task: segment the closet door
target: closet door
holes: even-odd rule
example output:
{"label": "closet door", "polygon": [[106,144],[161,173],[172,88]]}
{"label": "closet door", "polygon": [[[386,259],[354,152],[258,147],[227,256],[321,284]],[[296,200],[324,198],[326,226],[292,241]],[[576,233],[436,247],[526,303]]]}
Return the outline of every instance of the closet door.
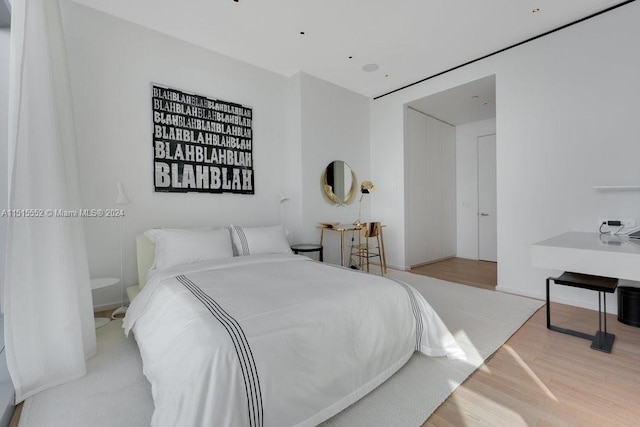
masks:
{"label": "closet door", "polygon": [[426,115],[408,108],[406,118],[406,154],[405,163],[407,171],[406,178],[406,189],[407,207],[406,216],[407,221],[406,234],[408,261],[408,265],[412,266],[425,263],[427,259],[425,239],[428,225],[427,219],[427,199],[425,189],[425,183],[427,179],[427,170],[425,163],[427,156],[427,143],[426,139],[427,129]]}
{"label": "closet door", "polygon": [[406,201],[406,236],[407,262],[409,266],[416,266],[456,255],[455,132],[455,127],[409,108],[406,111],[405,137],[406,141],[405,159],[406,173],[405,193]]}
{"label": "closet door", "polygon": [[442,225],[443,233],[443,238],[442,242],[443,252],[442,257],[452,257],[456,255],[457,251],[457,226],[456,203],[456,138],[455,127],[443,122],[442,123],[442,180],[443,202],[443,221]]}

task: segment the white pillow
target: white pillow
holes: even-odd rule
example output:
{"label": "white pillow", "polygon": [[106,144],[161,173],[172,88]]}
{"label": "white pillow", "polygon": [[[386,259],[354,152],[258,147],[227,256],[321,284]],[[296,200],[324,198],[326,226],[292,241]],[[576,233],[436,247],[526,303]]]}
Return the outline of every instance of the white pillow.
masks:
{"label": "white pillow", "polygon": [[264,254],[290,254],[291,250],[284,231],[283,227],[280,225],[265,227],[243,227],[231,225],[233,243],[236,256],[240,256]]}
{"label": "white pillow", "polygon": [[178,265],[217,259],[233,257],[233,249],[230,236],[230,231],[227,227],[223,229],[205,230],[171,229],[152,229],[144,233],[155,245],[155,257],[154,264],[151,269],[162,269]]}

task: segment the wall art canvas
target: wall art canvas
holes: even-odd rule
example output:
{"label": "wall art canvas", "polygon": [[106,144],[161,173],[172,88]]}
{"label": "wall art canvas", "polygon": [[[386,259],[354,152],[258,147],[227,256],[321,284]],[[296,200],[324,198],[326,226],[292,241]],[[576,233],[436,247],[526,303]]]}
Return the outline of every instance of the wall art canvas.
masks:
{"label": "wall art canvas", "polygon": [[155,192],[193,192],[254,194],[252,108],[242,105],[158,85],[152,83],[152,93],[154,186]]}

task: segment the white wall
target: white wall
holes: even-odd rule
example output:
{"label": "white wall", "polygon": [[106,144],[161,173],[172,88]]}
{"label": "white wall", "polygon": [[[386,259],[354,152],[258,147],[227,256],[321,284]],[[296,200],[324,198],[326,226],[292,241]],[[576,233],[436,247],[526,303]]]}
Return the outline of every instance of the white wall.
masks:
{"label": "white wall", "polygon": [[[363,96],[304,73],[298,76],[301,92],[301,135],[302,155],[301,164],[305,166],[302,173],[303,223],[302,242],[318,242],[320,231],[316,227],[319,222],[330,222],[353,223],[358,217],[359,184],[365,180],[372,180],[377,187],[377,182],[371,178],[369,152],[369,99]],[[347,206],[333,206],[325,201],[321,192],[321,174],[325,167],[334,160],[341,160],[347,163],[355,173],[358,181],[358,193],[352,204]],[[336,264],[340,263],[339,233],[325,233],[325,261]],[[362,203],[362,220],[372,219],[369,214],[369,203],[379,195],[377,191],[364,197]]]}
{"label": "white wall", "polygon": [[[317,223],[323,221],[353,222],[357,216],[357,203],[347,207],[335,207],[326,203],[321,194],[320,178],[323,168],[334,159],[344,160],[355,169],[359,182],[369,178],[369,102],[367,98],[306,74],[286,78],[123,21],[68,1],[63,11],[69,58],[78,141],[83,204],[89,208],[112,208],[116,193],[116,182],[121,181],[133,204],[127,206],[124,224],[125,246],[125,285],[137,283],[134,235],[152,227],[241,224],[250,226],[284,222],[291,243],[319,241]],[[166,194],[153,192],[150,95],[150,82],[157,83],[253,107],[255,195],[211,194]],[[119,277],[119,224],[117,220],[93,219],[86,222],[87,243],[92,277]],[[119,289],[94,290],[94,306],[107,306],[119,300]],[[325,260],[339,264],[339,246],[337,238],[326,241]],[[363,216],[367,215],[369,208],[366,199],[363,203]],[[290,199],[279,204],[279,192]]]}
{"label": "white wall", "polygon": [[[125,260],[124,283],[128,286],[137,282],[134,235],[152,227],[165,226],[177,227],[207,225],[223,226],[231,223],[243,225],[261,225],[279,223],[284,215],[277,194],[283,192],[294,201],[299,199],[300,167],[287,167],[301,156],[295,147],[299,142],[289,140],[295,134],[286,116],[294,107],[286,103],[295,101],[286,78],[123,21],[71,2],[65,2],[63,14],[68,51],[77,132],[83,204],[88,208],[111,208],[116,196],[116,182],[120,180],[133,204],[127,206],[124,227]],[[255,195],[154,193],[153,188],[151,124],[151,82],[253,107]],[[103,218],[86,220],[87,246],[92,277],[119,277],[119,221]],[[104,306],[119,301],[119,289],[112,287],[94,291],[94,306]],[[295,206],[286,206],[292,213],[295,233],[297,217]]]}
{"label": "white wall", "polygon": [[[0,28],[0,166],[0,202],[0,211],[7,208],[8,204],[8,156],[7,152],[8,148],[8,102],[9,80],[9,60],[10,30],[7,28]],[[4,300],[4,291],[5,253],[7,217],[0,217],[0,300]]]}
{"label": "white wall", "polygon": [[305,170],[302,161],[302,147],[301,140],[302,136],[301,121],[301,95],[300,74],[288,78],[285,95],[285,137],[286,149],[283,154],[283,162],[281,166],[287,170],[288,179],[283,183],[281,192],[288,200],[280,204],[280,219],[288,235],[288,239],[291,244],[303,241],[302,226],[303,192],[303,182],[301,178]]}
{"label": "white wall", "polygon": [[478,219],[477,215],[478,201],[478,164],[477,137],[496,133],[496,120],[494,118],[456,126],[456,187],[457,209],[457,256],[463,258],[478,259]]}
{"label": "white wall", "polygon": [[[640,153],[638,113],[640,58],[636,53],[640,40],[640,4],[635,2],[561,31],[371,102],[371,124],[372,174],[385,196],[373,199],[373,214],[383,219],[397,234],[388,233],[389,263],[403,263],[404,196],[401,191],[391,191],[403,187],[403,104],[492,74],[496,75],[498,231],[498,289],[541,298],[544,294],[544,278],[556,272],[531,267],[530,245],[545,238],[571,230],[596,231],[596,219],[603,216],[640,218],[640,192],[601,193],[593,190],[592,185],[640,184],[640,174],[637,164]],[[596,304],[593,292],[560,288],[555,293],[555,300],[594,308]],[[610,310],[615,312],[615,298],[610,298]]]}

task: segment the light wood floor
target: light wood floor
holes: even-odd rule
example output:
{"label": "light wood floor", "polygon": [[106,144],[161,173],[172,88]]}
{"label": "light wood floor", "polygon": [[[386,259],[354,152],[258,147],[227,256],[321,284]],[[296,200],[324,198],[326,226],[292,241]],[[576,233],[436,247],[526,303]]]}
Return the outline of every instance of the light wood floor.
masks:
{"label": "light wood floor", "polygon": [[[592,350],[588,340],[546,330],[546,307],[542,307],[480,368],[461,385],[432,415],[422,426],[640,426],[640,329],[619,323],[616,316],[608,315],[608,330],[616,336],[611,354]],[[598,328],[597,312],[559,304],[552,303],[552,324],[593,334]]]}
{"label": "light wood floor", "polygon": [[413,273],[432,277],[457,283],[460,283],[486,289],[494,290],[497,283],[497,264],[493,262],[473,260],[461,258],[450,258],[445,260],[417,267],[410,270]]}

